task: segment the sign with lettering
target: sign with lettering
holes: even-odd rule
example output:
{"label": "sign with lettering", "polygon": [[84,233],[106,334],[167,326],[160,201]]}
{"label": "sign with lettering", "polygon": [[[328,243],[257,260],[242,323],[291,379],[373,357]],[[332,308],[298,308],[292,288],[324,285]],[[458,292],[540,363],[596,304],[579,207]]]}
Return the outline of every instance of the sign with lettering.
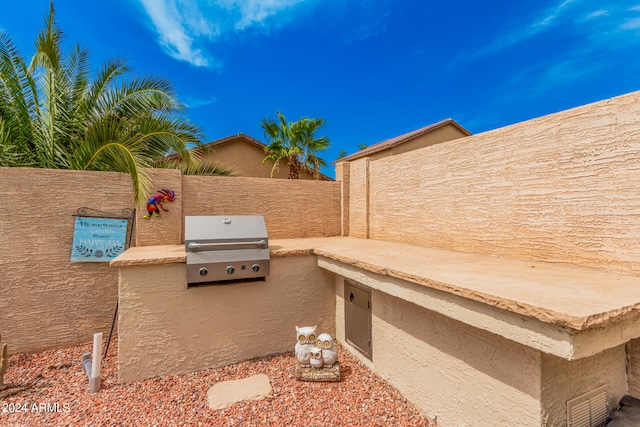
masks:
{"label": "sign with lettering", "polygon": [[124,219],[113,219],[86,217],[76,217],[71,257],[71,262],[108,262],[123,252],[125,248],[128,220]]}

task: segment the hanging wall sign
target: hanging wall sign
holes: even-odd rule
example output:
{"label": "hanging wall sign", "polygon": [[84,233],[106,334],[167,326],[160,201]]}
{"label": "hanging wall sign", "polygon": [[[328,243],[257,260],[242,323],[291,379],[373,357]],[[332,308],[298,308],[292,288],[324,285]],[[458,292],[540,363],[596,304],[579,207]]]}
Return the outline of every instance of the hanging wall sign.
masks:
{"label": "hanging wall sign", "polygon": [[75,217],[75,223],[74,234],[71,257],[71,262],[108,262],[123,252],[126,246],[126,241],[128,220],[124,219],[112,219],[88,217]]}

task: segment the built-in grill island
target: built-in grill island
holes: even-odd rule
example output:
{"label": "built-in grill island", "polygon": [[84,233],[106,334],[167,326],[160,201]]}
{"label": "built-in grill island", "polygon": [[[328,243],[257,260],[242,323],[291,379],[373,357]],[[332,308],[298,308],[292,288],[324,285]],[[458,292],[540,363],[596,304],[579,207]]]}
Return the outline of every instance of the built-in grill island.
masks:
{"label": "built-in grill island", "polygon": [[187,282],[189,286],[205,284],[223,284],[244,281],[264,280],[270,273],[270,258],[268,246],[268,236],[263,216],[185,216],[185,241]]}

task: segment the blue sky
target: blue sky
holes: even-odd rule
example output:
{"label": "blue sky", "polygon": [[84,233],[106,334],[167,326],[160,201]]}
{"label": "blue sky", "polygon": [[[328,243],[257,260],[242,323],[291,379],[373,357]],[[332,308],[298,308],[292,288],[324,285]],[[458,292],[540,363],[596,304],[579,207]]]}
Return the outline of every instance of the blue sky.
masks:
{"label": "blue sky", "polygon": [[[279,109],[291,121],[303,116],[326,118],[323,133],[329,136],[333,144],[323,157],[330,163],[342,149],[350,154],[358,150],[358,144],[372,144],[450,117],[474,134],[640,89],[640,0],[523,0],[519,1],[329,0],[58,0],[53,3],[68,46],[78,43],[90,49],[95,69],[107,58],[127,57],[137,74],[153,74],[170,79],[187,108],[189,118],[204,129],[207,142],[241,132],[264,141],[259,121]],[[31,56],[33,42],[48,8],[48,0],[0,0],[0,28],[9,33],[25,55]],[[323,172],[333,176],[332,166]]]}

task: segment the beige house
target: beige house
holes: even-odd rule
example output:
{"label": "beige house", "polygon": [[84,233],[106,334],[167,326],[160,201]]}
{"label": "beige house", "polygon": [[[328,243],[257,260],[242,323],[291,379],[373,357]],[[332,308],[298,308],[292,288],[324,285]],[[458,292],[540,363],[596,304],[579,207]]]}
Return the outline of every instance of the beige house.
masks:
{"label": "beige house", "polygon": [[468,131],[451,118],[441,121],[387,140],[377,143],[357,152],[337,160],[333,163],[338,164],[347,161],[352,161],[360,158],[367,157],[373,160],[407,152],[439,143],[452,140],[471,135]]}
{"label": "beige house", "polygon": [[[239,176],[249,177],[270,178],[273,166],[273,162],[268,162],[262,165],[262,162],[265,156],[265,144],[243,133],[234,135],[204,144],[206,152],[202,159],[215,161],[231,167],[237,172]],[[274,177],[284,179],[288,179],[288,170],[286,162],[280,162],[279,168]],[[301,170],[299,174],[299,179],[314,179],[313,175],[305,170]],[[319,180],[331,180],[333,179],[321,173]]]}

